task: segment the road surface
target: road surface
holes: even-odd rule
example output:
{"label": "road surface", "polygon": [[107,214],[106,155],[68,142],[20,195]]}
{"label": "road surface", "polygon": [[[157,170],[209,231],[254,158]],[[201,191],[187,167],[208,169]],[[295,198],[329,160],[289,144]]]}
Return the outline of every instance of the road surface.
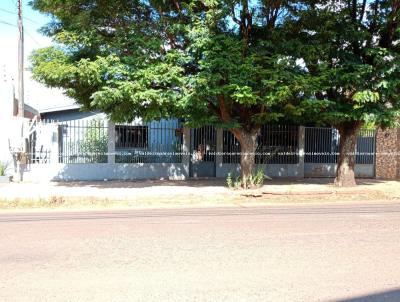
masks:
{"label": "road surface", "polygon": [[0,214],[0,302],[86,301],[107,302],[148,301],[275,301],[400,301],[400,204],[382,205],[280,206],[245,208],[223,208],[144,210]]}

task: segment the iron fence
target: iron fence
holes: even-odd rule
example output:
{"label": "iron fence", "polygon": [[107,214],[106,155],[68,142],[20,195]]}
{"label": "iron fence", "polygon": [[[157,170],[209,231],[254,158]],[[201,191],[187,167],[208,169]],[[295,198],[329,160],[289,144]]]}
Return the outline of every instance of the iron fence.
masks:
{"label": "iron fence", "polygon": [[177,120],[162,120],[141,124],[129,123],[115,125],[115,149],[116,153],[115,158],[115,163],[180,163],[182,158],[182,151],[183,133],[181,123]]}
{"label": "iron fence", "polygon": [[[58,122],[54,121],[41,121],[31,125],[34,130],[30,132],[28,148],[28,159],[30,163],[108,163],[109,128],[105,119],[93,118]],[[115,155],[115,163],[182,163],[183,128],[179,119],[155,121],[147,123],[128,123],[115,125]],[[255,159],[257,164],[297,164],[299,160],[299,127],[292,125],[264,125],[260,131]],[[332,128],[305,127],[305,163],[337,164],[340,138],[338,131]],[[190,150],[199,162],[215,162],[217,145],[216,130],[213,126],[207,126],[191,130],[191,142]],[[376,130],[359,130],[357,138],[356,164],[375,164],[375,140]],[[240,144],[230,131],[224,130],[222,138],[223,163],[240,164]]]}
{"label": "iron fence", "polygon": [[[328,163],[336,164],[338,161],[340,138],[338,130],[333,128],[315,127],[305,127],[305,163]],[[356,164],[375,164],[375,142],[376,130],[362,129],[357,133],[356,151],[355,149],[356,159]]]}
{"label": "iron fence", "polygon": [[59,154],[58,158],[60,163],[107,163],[108,141],[108,130],[107,125],[104,120],[98,119],[91,119],[89,120],[76,120],[59,122],[55,123],[58,127],[58,144]]}
{"label": "iron fence", "polygon": [[[106,121],[99,118],[91,119],[63,121],[61,122],[44,120],[37,123],[33,132],[30,136],[28,150],[29,162],[33,164],[38,163],[52,163],[56,162],[69,164],[74,163],[108,163],[108,127]],[[162,120],[146,123],[137,124],[133,123],[119,124],[115,125],[115,163],[181,163],[183,134],[181,124],[178,120]],[[55,152],[58,156],[52,156]]]}
{"label": "iron fence", "polygon": [[[298,145],[298,126],[292,125],[263,125],[260,130],[260,134],[258,138],[258,145],[255,156],[255,160],[256,164],[296,164],[299,162]],[[223,163],[240,163],[240,142],[235,138],[231,132],[224,130],[223,137]]]}
{"label": "iron fence", "polygon": [[214,162],[216,153],[216,130],[214,126],[209,125],[197,128],[191,130],[191,149],[193,153],[192,156],[196,161],[209,162]]}

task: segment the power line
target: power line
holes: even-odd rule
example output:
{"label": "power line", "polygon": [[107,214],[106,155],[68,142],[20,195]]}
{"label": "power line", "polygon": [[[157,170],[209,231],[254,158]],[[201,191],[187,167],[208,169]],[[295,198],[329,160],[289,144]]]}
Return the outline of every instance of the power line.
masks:
{"label": "power line", "polygon": [[13,5],[14,5],[15,9],[17,9],[18,5],[17,4],[17,0],[10,0]]}
{"label": "power line", "polygon": [[11,11],[1,8],[0,7],[0,11],[7,12],[5,13],[13,14],[13,15],[17,13],[12,11]]}
{"label": "power line", "polygon": [[[27,17],[23,17],[23,19],[31,22],[37,25],[41,26],[43,25]],[[18,13],[16,12],[11,11],[1,8],[0,7],[0,11],[2,11],[6,13],[15,15]]]}
{"label": "power line", "polygon": [[13,27],[17,27],[17,25],[9,23],[5,21],[0,20],[0,23],[8,25]]}
{"label": "power line", "polygon": [[[25,29],[24,30],[25,32],[29,37],[37,46],[42,47],[42,46],[30,32]],[[14,28],[18,27],[17,25],[9,23],[5,21],[0,20],[0,24],[3,24],[14,27]]]}
{"label": "power line", "polygon": [[24,30],[25,32],[37,46],[42,47],[42,45],[40,45],[40,43],[32,36],[34,35],[31,35],[25,28]]}

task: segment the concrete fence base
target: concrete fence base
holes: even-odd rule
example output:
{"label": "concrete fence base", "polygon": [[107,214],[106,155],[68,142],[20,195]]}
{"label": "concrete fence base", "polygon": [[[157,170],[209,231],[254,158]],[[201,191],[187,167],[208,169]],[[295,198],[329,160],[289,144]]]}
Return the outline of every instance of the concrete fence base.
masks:
{"label": "concrete fence base", "polygon": [[103,164],[97,163],[95,164],[41,164],[25,165],[23,168],[23,177],[24,181],[71,181],[121,180],[148,179],[160,179],[160,178],[176,180],[187,179],[189,175],[189,166],[181,163],[163,163],[145,164],[141,163],[129,164]]}
{"label": "concrete fence base", "polygon": [[[180,163],[162,163],[146,164],[142,163],[122,164],[92,163],[94,164],[42,164],[24,165],[22,169],[24,181],[88,181],[111,180],[161,179],[182,180],[189,178],[189,165]],[[267,176],[274,178],[293,178],[316,177],[334,177],[336,172],[336,164],[304,164],[304,171],[301,164],[292,164],[282,165],[272,164],[270,165],[256,165],[255,170],[262,169]],[[215,176],[219,178],[226,178],[230,172],[233,176],[240,175],[240,164],[222,164],[215,168]],[[356,165],[356,176],[362,178],[372,178],[374,171],[374,165]]]}

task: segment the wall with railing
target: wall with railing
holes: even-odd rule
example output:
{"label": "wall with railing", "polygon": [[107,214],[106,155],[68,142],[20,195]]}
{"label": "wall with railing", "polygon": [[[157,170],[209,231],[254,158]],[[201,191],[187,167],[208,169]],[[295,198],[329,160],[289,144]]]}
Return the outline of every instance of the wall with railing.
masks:
{"label": "wall with railing", "polygon": [[[331,177],[335,176],[339,153],[339,148],[340,136],[338,130],[333,128],[311,127],[305,127],[305,143],[304,172],[306,177]],[[356,151],[355,149],[356,159],[356,163],[355,172],[358,177],[375,177],[376,130],[362,129],[357,133]]]}
{"label": "wall with railing", "polygon": [[[78,180],[128,179],[163,178],[181,179],[189,177],[225,177],[230,173],[234,175],[240,173],[240,144],[230,131],[207,126],[195,129],[184,128],[182,123],[176,119],[155,121],[147,123],[137,120],[131,123],[115,124],[99,115],[86,119],[67,121],[44,121],[36,122],[35,129],[30,135],[28,153],[28,163],[25,168],[25,176],[31,179]],[[338,155],[339,134],[335,128],[300,127],[295,125],[264,125],[260,131],[256,153],[256,169],[263,169],[270,177],[334,177]],[[375,130],[363,130],[358,134],[356,156],[357,163],[356,172],[359,177],[373,177],[375,161]]]}

